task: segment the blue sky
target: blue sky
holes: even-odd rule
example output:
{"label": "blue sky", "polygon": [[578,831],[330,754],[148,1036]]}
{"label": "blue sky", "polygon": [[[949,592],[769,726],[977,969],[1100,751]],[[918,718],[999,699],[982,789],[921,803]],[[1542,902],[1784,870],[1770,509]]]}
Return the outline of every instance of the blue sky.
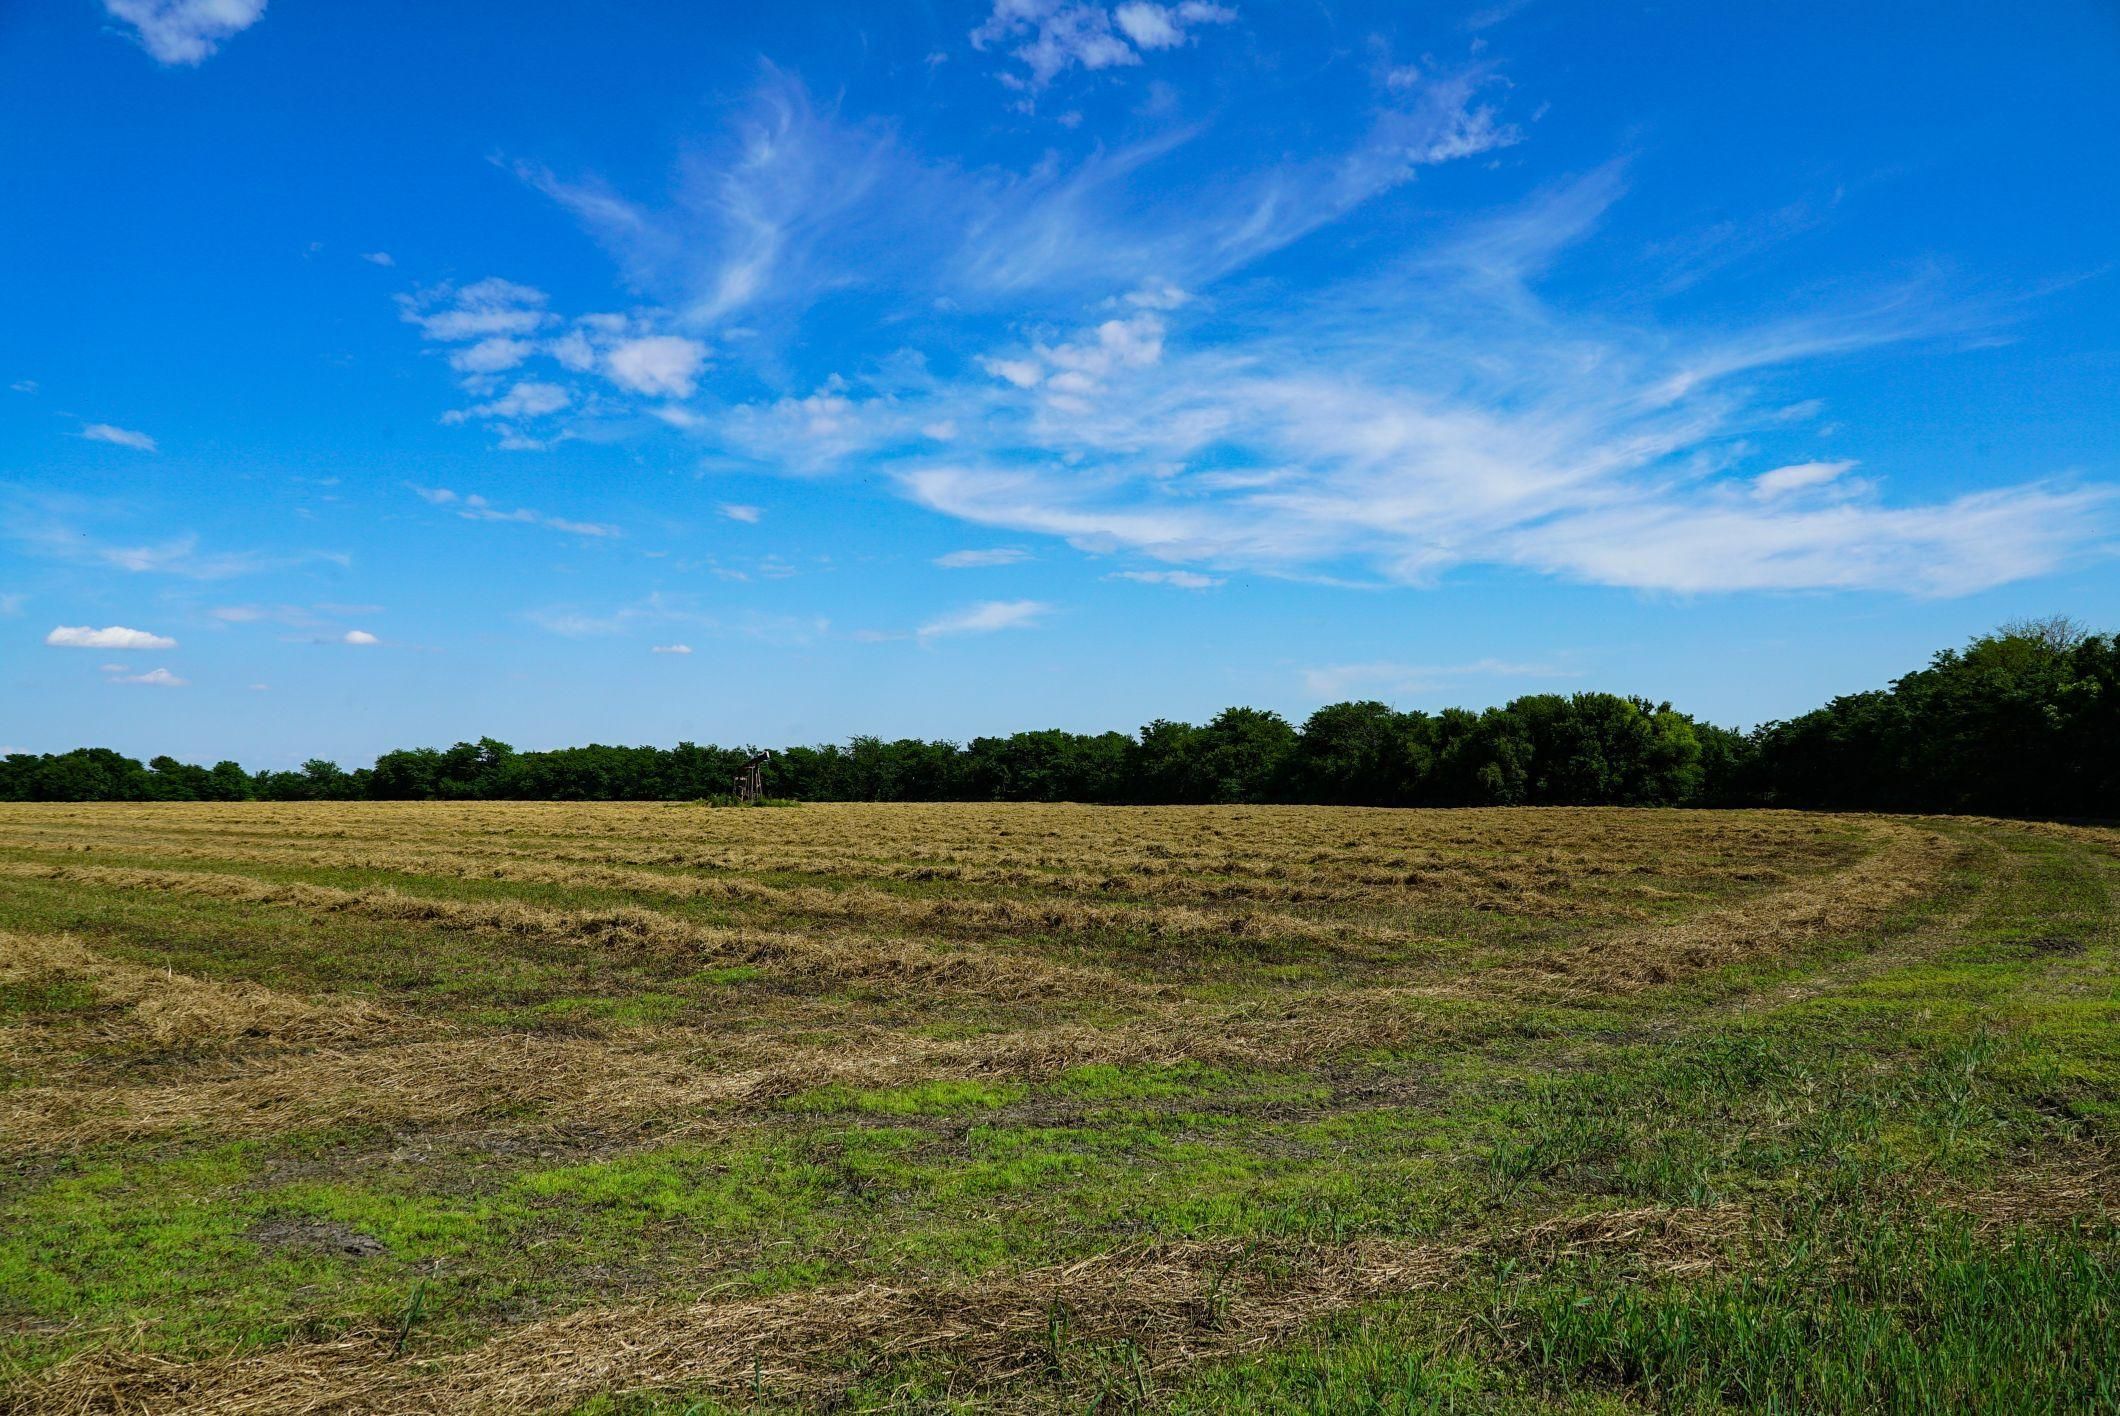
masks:
{"label": "blue sky", "polygon": [[0,19],[0,748],[50,751],[89,743],[265,766],[492,734],[524,746],[1121,728],[1246,702],[1297,716],[1338,697],[1429,707],[1590,688],[1645,692],[1738,725],[1881,682],[2000,619],[2060,611],[2119,627],[2120,23],[2110,6],[1289,5],[1028,0],[828,7],[22,0]]}

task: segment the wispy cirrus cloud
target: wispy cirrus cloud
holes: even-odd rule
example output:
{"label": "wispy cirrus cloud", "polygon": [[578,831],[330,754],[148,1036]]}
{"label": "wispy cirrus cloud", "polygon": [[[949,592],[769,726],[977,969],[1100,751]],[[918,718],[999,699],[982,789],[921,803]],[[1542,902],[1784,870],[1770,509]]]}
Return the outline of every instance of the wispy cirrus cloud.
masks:
{"label": "wispy cirrus cloud", "polygon": [[1538,297],[1541,275],[1625,190],[1616,168],[1591,173],[1407,259],[1405,272],[1243,312],[1244,334],[1205,342],[1187,339],[1180,314],[1156,316],[1155,338],[1127,339],[1137,357],[1082,363],[1117,333],[1110,321],[1064,343],[998,350],[983,363],[984,385],[944,390],[914,418],[978,409],[947,455],[896,458],[905,493],[934,510],[988,527],[1058,536],[1092,551],[1131,550],[1203,570],[1240,566],[1291,576],[1353,573],[1421,585],[1467,563],[1504,564],[1589,583],[1682,593],[1853,588],[1956,595],[2048,572],[2086,553],[2113,529],[2114,491],[2058,477],[1911,506],[1891,502],[1884,479],[1848,479],[1846,457],[1747,471],[1746,434],[1791,424],[1781,386],[1810,367],[1851,352],[1953,334],[1973,314],[1919,286],[1829,303],[1747,327],[1688,332],[1562,313]]}
{"label": "wispy cirrus cloud", "polygon": [[129,27],[140,46],[161,64],[172,66],[196,66],[214,54],[222,43],[259,21],[266,8],[266,0],[103,0],[105,13]]}
{"label": "wispy cirrus cloud", "polygon": [[409,490],[430,505],[447,509],[462,519],[480,522],[497,522],[533,525],[574,535],[595,538],[611,538],[623,535],[621,528],[608,524],[550,516],[528,508],[503,509],[479,494],[461,494],[448,488],[430,488],[407,483]]}
{"label": "wispy cirrus cloud", "polygon": [[172,688],[187,686],[189,681],[161,666],[138,674],[116,672],[107,674],[106,681],[115,684],[135,685]]}
{"label": "wispy cirrus cloud", "polygon": [[934,558],[933,564],[944,569],[992,568],[1020,563],[1031,559],[1030,553],[1021,547],[996,547],[979,549],[965,549],[947,553]]}
{"label": "wispy cirrus cloud", "polygon": [[1218,587],[1225,583],[1224,578],[1183,570],[1131,570],[1111,573],[1106,579],[1192,590],[1202,590]]}
{"label": "wispy cirrus cloud", "polygon": [[146,433],[105,423],[89,423],[82,428],[80,436],[86,440],[106,443],[139,451],[152,453],[158,450],[157,440]]}
{"label": "wispy cirrus cloud", "polygon": [[1047,603],[1033,600],[983,601],[933,618],[919,626],[914,635],[922,643],[953,636],[985,634],[1006,630],[1033,627],[1052,614],[1055,607]]}
{"label": "wispy cirrus cloud", "polygon": [[643,628],[683,626],[688,632],[720,638],[740,638],[781,645],[800,645],[814,642],[830,633],[830,620],[824,616],[747,611],[732,616],[707,607],[695,596],[659,591],[612,609],[597,609],[574,605],[549,606],[528,611],[523,618],[543,630],[567,638],[595,638],[628,636]]}
{"label": "wispy cirrus cloud", "polygon": [[1433,692],[1453,684],[1493,680],[1575,678],[1574,671],[1543,664],[1514,662],[1490,658],[1467,663],[1444,665],[1422,665],[1388,661],[1374,661],[1306,668],[1301,674],[1306,692],[1320,701],[1343,701],[1359,694],[1409,695]]}
{"label": "wispy cirrus cloud", "polygon": [[[1145,558],[1207,581],[1237,569],[1316,580],[1425,586],[1465,565],[1503,566],[1586,583],[1682,594],[1837,589],[1956,595],[2052,571],[2093,552],[2114,527],[2113,489],[2062,476],[1924,501],[1897,497],[1885,469],[1855,479],[1848,454],[1759,463],[1748,439],[1769,428],[1787,444],[1821,428],[1805,375],[1842,356],[1965,332],[1984,318],[1930,276],[1879,290],[1805,295],[1757,317],[1660,321],[1646,299],[1612,308],[1548,298],[1557,267],[1596,239],[1630,184],[1623,160],[1551,182],[1482,216],[1404,233],[1389,254],[1304,282],[1238,278],[1440,165],[1487,157],[1525,141],[1497,68],[1424,62],[1373,72],[1363,121],[1322,153],[1217,164],[1209,181],[1177,161],[1204,128],[1174,126],[1011,173],[924,159],[890,125],[852,120],[770,67],[734,130],[680,163],[665,200],[644,204],[598,181],[515,165],[602,241],[672,327],[554,325],[539,298],[473,299],[459,354],[506,340],[476,362],[498,368],[529,342],[540,356],[608,373],[618,339],[716,336],[717,353],[772,364],[774,343],[827,297],[862,289],[909,347],[801,391],[716,398],[711,367],[654,385],[657,418],[710,448],[709,464],[808,477],[883,470],[911,501],[964,523]],[[1041,0],[1003,0],[990,42],[1028,47],[1065,13],[1071,43],[1102,35],[1135,55],[1183,32],[1181,7],[1127,12]],[[1647,291],[1668,291],[1667,254],[1632,245]],[[419,323],[452,314],[439,303],[407,311]]]}
{"label": "wispy cirrus cloud", "polygon": [[1025,173],[971,172],[915,153],[887,124],[849,120],[819,104],[796,78],[768,65],[751,103],[729,133],[678,164],[665,199],[656,204],[621,194],[593,176],[568,180],[535,163],[514,163],[517,175],[564,207],[609,250],[633,283],[673,309],[680,324],[701,331],[741,317],[784,316],[829,292],[857,288],[908,292],[931,311],[935,296],[985,305],[1035,294],[1108,292],[1114,284],[1177,292],[1220,278],[1298,240],[1427,168],[1513,145],[1522,133],[1499,114],[1495,76],[1481,67],[1441,72],[1403,90],[1379,90],[1371,121],[1349,146],[1312,159],[1219,170],[1207,185],[1174,179],[1170,163],[1200,132],[1179,126],[1112,149],[1098,147],[1074,163],[1048,159]]}

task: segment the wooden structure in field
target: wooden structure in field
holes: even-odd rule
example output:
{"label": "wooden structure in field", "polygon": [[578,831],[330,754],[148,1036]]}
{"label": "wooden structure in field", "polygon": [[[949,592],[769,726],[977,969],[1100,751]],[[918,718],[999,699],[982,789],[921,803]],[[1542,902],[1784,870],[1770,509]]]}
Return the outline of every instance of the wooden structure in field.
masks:
{"label": "wooden structure in field", "polygon": [[752,756],[734,777],[733,786],[734,794],[739,802],[746,805],[754,803],[763,796],[762,769],[773,754],[769,751]]}

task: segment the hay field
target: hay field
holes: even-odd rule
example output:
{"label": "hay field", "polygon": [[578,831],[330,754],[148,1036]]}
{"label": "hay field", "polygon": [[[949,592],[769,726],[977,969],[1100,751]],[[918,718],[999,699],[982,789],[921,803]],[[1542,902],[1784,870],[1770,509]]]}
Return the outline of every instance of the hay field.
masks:
{"label": "hay field", "polygon": [[706,1412],[728,1410],[2035,1410],[2120,1408],[2119,832],[1970,820],[1669,811],[814,805],[777,809],[531,804],[0,806],[0,1410],[41,1411]]}

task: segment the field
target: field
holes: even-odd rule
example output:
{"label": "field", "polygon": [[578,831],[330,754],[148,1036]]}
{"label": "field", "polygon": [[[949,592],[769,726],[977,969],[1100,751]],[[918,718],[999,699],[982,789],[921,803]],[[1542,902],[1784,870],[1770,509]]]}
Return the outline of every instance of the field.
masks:
{"label": "field", "polygon": [[0,807],[0,1409],[32,1411],[1411,1410],[2048,1410],[2120,1408],[2120,910],[2120,831],[1985,821],[1755,813],[812,805],[755,810],[525,804]]}

